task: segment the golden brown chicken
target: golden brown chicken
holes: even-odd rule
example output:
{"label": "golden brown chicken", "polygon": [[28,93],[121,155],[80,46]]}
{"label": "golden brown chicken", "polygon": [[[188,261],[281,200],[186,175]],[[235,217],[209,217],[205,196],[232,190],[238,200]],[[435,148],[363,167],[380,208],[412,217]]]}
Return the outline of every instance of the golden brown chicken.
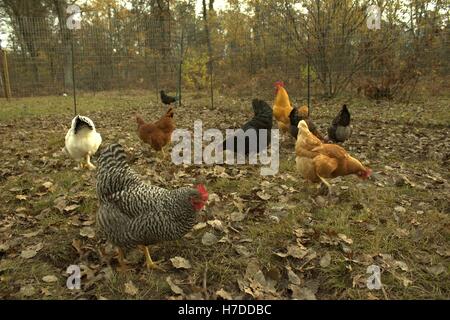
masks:
{"label": "golden brown chicken", "polygon": [[292,107],[287,92],[284,87],[284,83],[280,81],[275,83],[276,95],[273,107],[273,115],[277,121],[278,127],[282,132],[289,132],[290,126],[290,120],[289,116],[293,108]]}
{"label": "golden brown chicken", "polygon": [[162,118],[157,121],[153,123],[146,123],[140,116],[136,116],[136,120],[138,125],[138,135],[142,142],[150,145],[155,151],[161,151],[165,157],[164,147],[166,147],[171,141],[172,132],[174,131],[175,125],[173,120],[174,114],[173,108],[171,106],[166,113]]}
{"label": "golden brown chicken", "polygon": [[362,165],[360,161],[349,155],[346,150],[338,145],[323,143],[309,131],[308,127],[305,121],[299,122],[299,135],[296,144],[296,165],[297,169],[305,179],[315,183],[322,181],[327,187],[331,194],[331,187],[327,179],[353,174],[356,174],[359,178],[366,179],[371,175],[372,170]]}

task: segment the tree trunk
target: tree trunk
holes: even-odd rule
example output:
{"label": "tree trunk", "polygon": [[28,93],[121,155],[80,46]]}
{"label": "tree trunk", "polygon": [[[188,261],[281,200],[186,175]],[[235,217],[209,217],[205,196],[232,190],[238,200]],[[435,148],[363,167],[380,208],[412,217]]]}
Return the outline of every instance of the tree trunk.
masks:
{"label": "tree trunk", "polygon": [[[203,18],[206,37],[207,43],[209,60],[208,63],[208,69],[210,84],[210,86],[211,108],[214,109],[214,92],[213,71],[213,53],[210,35],[210,31],[207,12],[206,0],[202,0],[203,8]],[[211,2],[210,0],[210,4],[211,6]]]}

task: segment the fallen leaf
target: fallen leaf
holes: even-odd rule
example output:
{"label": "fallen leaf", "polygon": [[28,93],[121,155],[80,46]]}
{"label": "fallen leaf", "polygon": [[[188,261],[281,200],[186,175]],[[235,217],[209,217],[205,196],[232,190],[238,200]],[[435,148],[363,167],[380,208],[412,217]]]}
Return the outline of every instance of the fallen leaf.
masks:
{"label": "fallen leaf", "polygon": [[403,207],[401,206],[397,206],[393,209],[397,212],[400,213],[405,213],[406,211],[407,210]]}
{"label": "fallen leaf", "polygon": [[409,269],[406,263],[402,261],[395,261],[394,264],[395,266],[400,268],[403,271],[408,272],[409,270]]}
{"label": "fallen leaf", "polygon": [[343,241],[348,244],[353,244],[353,240],[349,238],[344,234],[340,233],[339,235],[338,233],[338,237]]}
{"label": "fallen leaf", "polygon": [[298,228],[294,230],[294,235],[298,238],[302,238],[304,236],[305,232],[306,231],[302,228]]}
{"label": "fallen leaf", "polygon": [[295,285],[299,285],[301,284],[301,280],[296,273],[292,271],[293,270],[289,267],[287,268],[288,274],[288,276],[289,282]]}
{"label": "fallen leaf", "polygon": [[50,189],[53,185],[53,183],[49,181],[44,183],[43,182],[43,186],[47,189]]}
{"label": "fallen leaf", "polygon": [[42,294],[46,297],[51,296],[52,294],[49,288],[45,287],[43,288],[41,288],[41,294]]}
{"label": "fallen leaf", "polygon": [[308,252],[308,251],[306,248],[298,246],[299,245],[291,245],[287,247],[288,251],[287,254],[292,257],[300,259],[304,257],[305,257]]}
{"label": "fallen leaf", "polygon": [[265,287],[266,285],[266,281],[264,273],[260,270],[258,270],[252,277],[254,281],[256,281],[261,287]]}
{"label": "fallen leaf", "polygon": [[260,271],[260,268],[258,262],[254,259],[252,259],[248,264],[246,269],[245,278],[247,279],[251,279],[256,273]]}
{"label": "fallen leaf", "polygon": [[25,195],[16,195],[16,199],[17,199],[22,201],[27,200],[27,196]]}
{"label": "fallen leaf", "polygon": [[242,213],[245,207],[242,201],[243,200],[239,198],[239,200],[237,201],[233,201],[233,203],[236,207],[238,210],[238,211]]}
{"label": "fallen leaf", "polygon": [[436,250],[436,253],[440,255],[441,256],[446,257],[450,257],[450,249],[444,249],[440,248]]}
{"label": "fallen leaf", "polygon": [[82,255],[83,252],[81,248],[81,241],[79,239],[75,239],[72,241],[72,245],[76,250],[79,255]]}
{"label": "fallen leaf", "polygon": [[427,267],[427,270],[432,274],[435,276],[438,276],[446,271],[446,268],[441,264],[437,264],[439,265],[430,266],[432,267]]}
{"label": "fallen leaf", "polygon": [[91,238],[91,239],[95,237],[95,230],[91,227],[87,226],[80,229],[80,235],[83,237]]}
{"label": "fallen leaf", "polygon": [[182,257],[177,256],[175,257],[170,259],[170,262],[171,260],[173,266],[178,269],[189,269],[192,267],[189,261],[186,259]]}
{"label": "fallen leaf", "polygon": [[244,257],[249,257],[251,255],[249,251],[245,246],[241,245],[237,245],[235,246],[234,247],[234,248],[238,254],[243,256]]}
{"label": "fallen leaf", "polygon": [[316,297],[314,293],[308,288],[304,287],[300,287],[296,285],[291,284],[290,286],[289,284],[289,288],[292,292],[292,298],[298,300],[316,300]]}
{"label": "fallen leaf", "polygon": [[369,291],[367,294],[367,300],[378,300],[380,299],[371,293]]}
{"label": "fallen leaf", "polygon": [[233,298],[230,293],[229,293],[223,289],[221,289],[216,292],[216,296],[225,300],[233,300]]}
{"label": "fallen leaf", "polygon": [[4,253],[8,251],[10,247],[10,245],[6,243],[2,243],[1,245],[0,243],[0,252],[3,252]]}
{"label": "fallen leaf", "polygon": [[37,255],[38,251],[39,251],[43,248],[43,244],[41,243],[36,244],[38,245],[31,246],[26,249],[22,251],[20,256],[25,259],[28,259],[32,258]]}
{"label": "fallen leaf", "polygon": [[214,234],[209,232],[205,232],[205,233],[202,238],[202,243],[205,245],[210,246],[216,244],[218,241],[218,239]]}
{"label": "fallen leaf", "polygon": [[209,225],[213,228],[217,230],[222,231],[224,230],[224,227],[221,221],[217,219],[213,220],[211,220],[207,221],[208,226]]}
{"label": "fallen leaf", "polygon": [[25,238],[29,238],[37,236],[42,230],[36,230],[38,231],[22,234],[22,236],[24,236]]}
{"label": "fallen leaf", "polygon": [[36,293],[36,289],[30,284],[20,288],[20,294],[23,296],[28,297],[32,296]]}
{"label": "fallen leaf", "polygon": [[274,223],[278,223],[280,222],[280,218],[278,216],[272,215],[268,217],[270,218],[269,219],[273,221]]}
{"label": "fallen leaf", "polygon": [[202,222],[200,223],[199,223],[195,225],[194,225],[192,229],[195,231],[200,230],[206,227],[207,225],[206,223]]}
{"label": "fallen leaf", "polygon": [[43,281],[46,283],[53,283],[58,281],[58,278],[56,276],[52,275],[47,275],[42,278],[42,282]]}
{"label": "fallen leaf", "polygon": [[69,212],[73,211],[79,207],[81,207],[77,204],[71,204],[73,205],[66,206],[64,209],[65,212]]}
{"label": "fallen leaf", "polygon": [[321,258],[320,262],[320,266],[323,268],[325,268],[329,266],[331,262],[331,256],[328,252]]}
{"label": "fallen leaf", "polygon": [[232,213],[231,213],[230,217],[232,221],[237,222],[241,221],[245,219],[245,215],[241,212],[234,212]]}
{"label": "fallen leaf", "polygon": [[257,194],[257,196],[261,199],[266,201],[270,199],[271,197],[271,195],[266,193],[262,191],[258,191]]}
{"label": "fallen leaf", "polygon": [[138,294],[138,290],[131,280],[126,283],[125,284],[125,293],[132,296],[136,296]]}
{"label": "fallen leaf", "polygon": [[343,252],[347,254],[348,254],[352,253],[352,249],[348,246],[345,244],[341,243],[341,247]]}
{"label": "fallen leaf", "polygon": [[169,275],[166,279],[166,281],[171,289],[174,293],[180,295],[184,295],[184,291],[177,285],[173,282],[170,276]]}

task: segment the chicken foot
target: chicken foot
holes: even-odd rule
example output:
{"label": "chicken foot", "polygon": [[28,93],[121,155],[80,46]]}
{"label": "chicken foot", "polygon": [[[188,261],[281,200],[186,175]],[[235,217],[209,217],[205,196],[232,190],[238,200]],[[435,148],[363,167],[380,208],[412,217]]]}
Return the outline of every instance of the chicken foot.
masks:
{"label": "chicken foot", "polygon": [[123,250],[119,247],[117,249],[118,256],[118,260],[120,267],[119,266],[119,271],[123,272],[127,272],[130,268],[128,266],[125,261],[125,258]]}
{"label": "chicken foot", "polygon": [[147,246],[142,245],[138,247],[143,251],[146,259],[146,265],[148,269],[156,269],[162,271],[166,271],[161,267],[156,264],[158,263],[153,262],[152,258],[151,258],[149,250]]}
{"label": "chicken foot", "polygon": [[331,196],[332,194],[332,188],[329,182],[327,181],[322,177],[318,175],[318,176],[323,183],[325,184],[328,189],[328,196]]}
{"label": "chicken foot", "polygon": [[97,168],[91,163],[90,158],[90,154],[87,154],[86,157],[86,165],[89,170],[93,170]]}

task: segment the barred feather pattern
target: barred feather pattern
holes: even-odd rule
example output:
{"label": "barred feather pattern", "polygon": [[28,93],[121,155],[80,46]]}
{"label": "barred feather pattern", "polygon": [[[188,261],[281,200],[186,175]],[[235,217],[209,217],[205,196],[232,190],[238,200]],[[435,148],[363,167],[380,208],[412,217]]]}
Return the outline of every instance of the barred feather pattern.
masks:
{"label": "barred feather pattern", "polygon": [[149,245],[157,242],[178,239],[184,235],[192,228],[196,221],[196,212],[191,203],[192,197],[200,196],[198,190],[188,187],[171,190],[145,184],[128,164],[124,150],[120,144],[114,144],[105,148],[101,153],[98,160],[97,183],[97,193],[100,204],[97,216],[97,225],[101,233],[113,244],[125,248],[130,248],[139,245]]}

